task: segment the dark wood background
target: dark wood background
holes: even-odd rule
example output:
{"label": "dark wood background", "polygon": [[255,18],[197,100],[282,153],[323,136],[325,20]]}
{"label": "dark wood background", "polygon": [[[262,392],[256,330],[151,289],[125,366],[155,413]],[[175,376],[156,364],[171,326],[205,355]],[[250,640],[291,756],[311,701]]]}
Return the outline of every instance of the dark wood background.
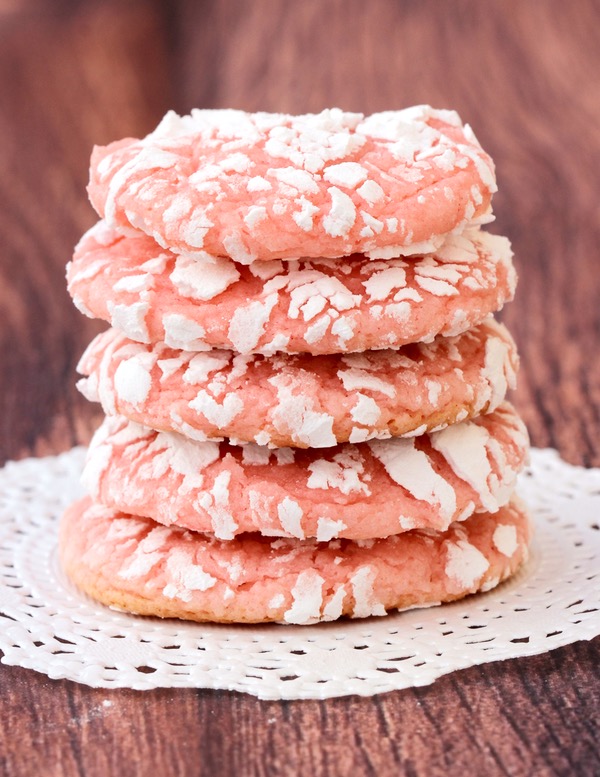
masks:
{"label": "dark wood background", "polygon": [[[74,390],[74,364],[98,326],[76,313],[64,290],[64,267],[74,243],[95,218],[84,192],[91,144],[148,133],[169,107],[184,113],[194,106],[305,112],[334,105],[365,113],[423,102],[457,109],[496,159],[500,189],[495,201],[496,230],[512,237],[521,281],[517,298],[503,316],[519,342],[523,362],[519,389],[515,397],[537,446],[554,446],[572,463],[600,466],[600,225],[599,204],[600,136],[600,3],[591,1],[482,0],[216,0],[168,2],[0,0],[0,460],[57,452],[87,440],[100,415]],[[600,771],[598,748],[598,643],[579,643],[541,656],[472,668],[438,680],[433,686],[366,699],[348,698],[317,702],[263,702],[238,694],[204,691],[107,692],[49,679],[22,669],[0,666],[0,774],[5,775],[91,775],[378,775],[597,775]]]}

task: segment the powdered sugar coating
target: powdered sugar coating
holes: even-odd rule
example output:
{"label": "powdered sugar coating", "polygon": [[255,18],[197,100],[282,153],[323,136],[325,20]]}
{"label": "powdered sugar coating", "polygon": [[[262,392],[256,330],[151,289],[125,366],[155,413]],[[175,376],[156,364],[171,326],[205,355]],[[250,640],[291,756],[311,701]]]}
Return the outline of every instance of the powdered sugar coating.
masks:
{"label": "powdered sugar coating", "polygon": [[[98,336],[87,349],[78,368],[87,377],[79,386],[88,399],[101,402],[106,413],[118,413],[153,428],[188,434],[192,428],[195,439],[233,438],[240,442],[258,442],[266,445],[323,448],[347,441],[356,442],[411,434],[437,428],[495,409],[514,385],[518,363],[515,345],[504,327],[491,319],[455,338],[438,338],[429,344],[414,344],[398,350],[373,351],[360,354],[316,356],[304,355],[244,356],[228,351],[215,350],[202,353],[179,351],[160,344],[150,346],[134,342],[112,329]],[[133,387],[124,381],[128,376],[139,377]]]}
{"label": "powdered sugar coating", "polygon": [[460,236],[450,236],[435,254],[409,260],[368,261],[364,256],[333,260],[324,259],[258,262],[248,267],[201,252],[194,261],[163,250],[151,239],[142,235],[122,236],[99,221],[80,241],[68,270],[69,290],[80,310],[110,322],[129,337],[142,342],[165,342],[173,347],[191,350],[206,350],[211,347],[230,348],[240,353],[303,352],[317,354],[396,348],[410,342],[431,341],[437,334],[454,335],[473,327],[513,297],[516,280],[508,239],[471,229]]}
{"label": "powdered sugar coating", "polygon": [[[227,542],[174,527],[165,528],[147,518],[126,516],[85,500],[74,504],[63,517],[60,536],[61,560],[67,573],[86,593],[106,604],[136,613],[201,621],[236,622],[278,621],[304,625],[347,615],[353,618],[384,615],[387,610],[437,604],[493,587],[513,573],[527,559],[531,528],[525,509],[515,501],[494,515],[480,513],[440,534],[419,530],[363,544],[341,539],[322,544],[311,540],[271,539],[249,534]],[[491,539],[498,524],[514,527],[518,543],[510,558],[498,550]]]}
{"label": "powdered sugar coating", "polygon": [[436,246],[440,237],[476,218],[486,216],[496,184],[492,161],[482,149],[468,125],[463,127],[457,113],[418,106],[401,111],[392,111],[366,116],[330,109],[316,115],[252,114],[231,110],[196,110],[182,118],[170,111],[155,131],[142,140],[126,139],[94,150],[88,191],[95,209],[112,227],[139,229],[176,253],[193,257],[200,249],[247,265],[250,261],[299,257],[344,256],[357,252],[397,256],[421,250],[418,245]]}
{"label": "powdered sugar coating", "polygon": [[452,521],[464,520],[475,511],[495,512],[508,501],[527,455],[528,441],[525,428],[512,407],[506,403],[493,413],[420,437],[341,445],[324,451],[281,449],[275,451],[254,445],[235,446],[225,443],[189,441],[177,434],[157,432],[119,417],[107,418],[94,437],[89,452],[83,481],[95,500],[124,512],[148,516],[166,525],[173,523],[197,531],[214,533],[220,539],[230,539],[239,533],[256,531],[269,536],[369,539],[421,528],[444,531]]}

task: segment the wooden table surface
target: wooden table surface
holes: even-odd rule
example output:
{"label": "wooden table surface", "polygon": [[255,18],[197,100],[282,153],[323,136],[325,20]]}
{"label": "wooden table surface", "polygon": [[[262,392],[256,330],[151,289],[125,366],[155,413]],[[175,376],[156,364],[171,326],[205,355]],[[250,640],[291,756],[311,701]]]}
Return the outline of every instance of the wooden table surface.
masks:
{"label": "wooden table surface", "polygon": [[[74,390],[74,364],[98,326],[75,311],[64,290],[64,267],[74,243],[95,218],[84,192],[91,144],[149,132],[169,107],[184,113],[194,106],[305,112],[333,105],[366,113],[424,102],[457,109],[496,160],[500,190],[495,200],[496,230],[512,237],[520,278],[517,298],[503,316],[521,346],[521,382],[514,399],[527,421],[535,446],[555,446],[569,462],[600,467],[599,150],[600,105],[599,2],[438,0],[289,0],[145,2],[0,0],[0,365],[0,460],[57,452],[88,440],[100,414]],[[18,668],[0,666],[0,774],[15,777],[23,775],[356,775],[598,775],[598,640],[579,643],[536,657],[486,665],[446,676],[428,687],[374,697],[301,702],[265,702],[230,692],[160,690],[148,692],[94,690]]]}

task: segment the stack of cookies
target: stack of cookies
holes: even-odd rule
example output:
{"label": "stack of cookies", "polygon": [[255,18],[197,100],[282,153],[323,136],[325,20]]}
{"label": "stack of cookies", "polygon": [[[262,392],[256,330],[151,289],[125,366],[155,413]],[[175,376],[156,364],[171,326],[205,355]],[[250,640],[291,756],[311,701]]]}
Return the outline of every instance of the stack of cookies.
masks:
{"label": "stack of cookies", "polygon": [[514,572],[527,557],[531,528],[523,507],[512,495],[527,454],[527,431],[505,396],[516,380],[517,354],[509,332],[492,317],[514,293],[515,278],[508,241],[481,229],[491,218],[491,197],[496,188],[492,161],[454,112],[421,107],[366,116],[334,110],[305,116],[199,110],[184,118],[171,113],[143,140],[126,139],[93,151],[89,195],[102,220],[81,239],[68,270],[69,291],[80,311],[112,325],[93,341],[82,358],[80,387],[87,399],[100,402],[106,417],[90,445],[84,477],[91,496],[69,508],[61,525],[63,567],[79,587],[99,601],[134,613],[224,622],[277,621],[296,624],[383,614],[390,610],[435,604],[492,588]]}

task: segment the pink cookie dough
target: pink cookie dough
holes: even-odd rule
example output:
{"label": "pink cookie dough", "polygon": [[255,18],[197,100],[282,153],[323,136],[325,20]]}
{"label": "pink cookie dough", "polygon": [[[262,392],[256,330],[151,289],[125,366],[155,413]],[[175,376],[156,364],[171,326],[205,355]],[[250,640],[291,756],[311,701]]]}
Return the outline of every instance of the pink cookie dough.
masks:
{"label": "pink cookie dough", "polygon": [[476,229],[449,236],[433,255],[373,262],[362,256],[333,259],[256,262],[248,267],[207,254],[190,259],[162,249],[150,238],[141,234],[123,236],[99,221],[80,241],[67,271],[69,290],[78,308],[87,315],[105,320],[137,342],[162,342],[183,350],[231,349],[239,353],[302,352],[320,354],[395,348],[411,342],[430,341],[437,335],[455,335],[481,322],[513,297],[516,281],[509,240]]}
{"label": "pink cookie dough", "polygon": [[323,451],[282,448],[273,450],[255,445],[233,446],[226,443],[190,441],[177,434],[157,432],[119,417],[107,418],[97,432],[88,453],[83,481],[95,501],[124,512],[150,517],[163,524],[174,524],[229,540],[244,532],[258,532],[268,536],[315,537],[321,541],[337,538],[364,539],[387,536],[418,528],[445,531],[452,522],[464,520],[477,511],[495,512],[508,501],[529,451],[525,425],[507,402],[493,413],[420,437],[344,445]]}
{"label": "pink cookie dough", "polygon": [[309,624],[337,619],[344,615],[356,618],[385,615],[388,610],[433,605],[492,588],[515,572],[527,558],[532,529],[526,512],[519,502],[509,504],[494,515],[480,513],[459,524],[454,524],[443,534],[417,530],[385,539],[359,542],[336,540],[326,543],[288,539],[270,539],[249,533],[229,542],[177,528],[161,526],[147,518],[129,516],[92,503],[87,498],[72,505],[61,520],[60,549],[63,567],[76,585],[93,598],[112,607],[139,614],[202,621],[251,623],[275,621],[291,624]]}
{"label": "pink cookie dough", "polygon": [[196,110],[183,118],[170,111],[156,129],[142,140],[128,138],[93,150],[88,191],[94,207],[110,226],[125,231],[135,228],[154,238],[160,245],[184,256],[195,256],[205,251],[246,264],[256,260],[346,256],[360,251],[378,259],[432,250],[448,232],[461,230],[468,222],[489,220],[491,195],[496,191],[494,166],[467,124],[463,126],[456,112],[419,106],[404,110],[379,113],[369,116],[332,109],[316,115],[250,114],[234,110]]}
{"label": "pink cookie dough", "polygon": [[324,448],[343,442],[362,442],[369,439],[418,434],[496,409],[515,382],[518,362],[515,346],[505,327],[491,319],[477,327],[454,338],[439,338],[428,344],[414,344],[399,350],[372,351],[361,354],[318,356],[303,355],[245,356],[218,350],[196,353],[175,350],[159,344],[151,346],[131,341],[112,328],[99,336],[88,347],[77,368],[86,376],[77,386],[90,401],[99,401],[107,415],[119,414],[155,429],[178,432],[198,440],[231,438],[237,442],[255,442],[262,445]]}

